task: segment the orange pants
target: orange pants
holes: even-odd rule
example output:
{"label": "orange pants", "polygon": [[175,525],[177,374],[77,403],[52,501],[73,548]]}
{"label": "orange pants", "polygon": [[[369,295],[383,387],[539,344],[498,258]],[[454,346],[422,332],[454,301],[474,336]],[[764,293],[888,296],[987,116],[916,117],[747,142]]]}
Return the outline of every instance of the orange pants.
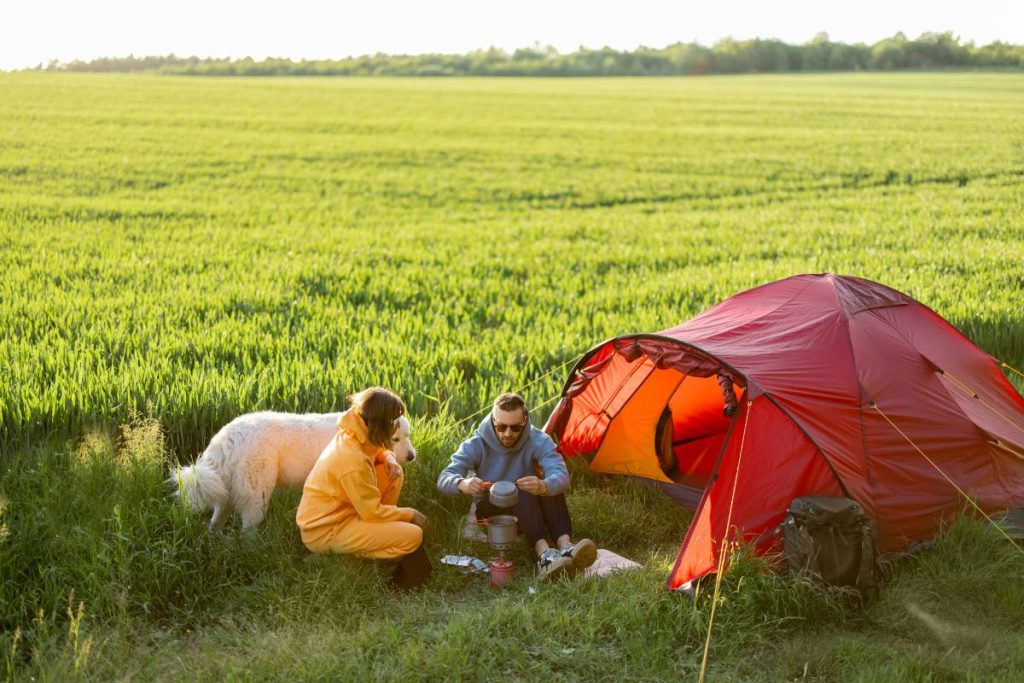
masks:
{"label": "orange pants", "polygon": [[[324,554],[331,553],[348,554],[377,559],[393,559],[407,555],[419,548],[423,540],[423,530],[418,526],[409,522],[367,522],[356,516],[332,528],[317,529],[319,536],[315,539],[302,538],[309,551]],[[405,475],[390,481],[385,467],[382,463],[374,468],[381,491],[381,503],[387,505],[397,505]]]}

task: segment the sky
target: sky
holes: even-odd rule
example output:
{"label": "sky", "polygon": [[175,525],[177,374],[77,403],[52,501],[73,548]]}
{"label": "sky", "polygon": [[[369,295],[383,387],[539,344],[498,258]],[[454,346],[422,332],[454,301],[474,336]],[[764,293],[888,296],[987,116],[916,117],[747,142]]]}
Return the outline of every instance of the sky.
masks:
{"label": "sky", "polygon": [[579,47],[633,49],[641,45],[658,48],[680,41],[710,45],[722,38],[775,38],[802,44],[823,30],[835,41],[872,43],[902,30],[911,39],[926,31],[948,31],[981,45],[997,40],[1024,44],[1024,0],[701,0],[615,0],[520,0],[499,3],[483,0],[364,0],[360,2],[313,0],[265,2],[251,0],[0,0],[0,70],[24,68],[51,61],[87,60],[102,56],[159,55],[230,57],[339,58],[373,53],[412,54],[431,52],[458,53],[494,46],[508,50],[538,44],[555,46],[563,54]]}

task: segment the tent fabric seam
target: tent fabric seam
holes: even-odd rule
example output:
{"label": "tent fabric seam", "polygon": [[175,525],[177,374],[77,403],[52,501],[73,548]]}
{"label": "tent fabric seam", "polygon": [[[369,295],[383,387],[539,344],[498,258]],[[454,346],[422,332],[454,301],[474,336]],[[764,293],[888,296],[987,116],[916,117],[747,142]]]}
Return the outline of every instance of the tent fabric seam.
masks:
{"label": "tent fabric seam", "polygon": [[[973,393],[968,397],[979,398],[976,390],[964,384],[946,371],[943,367],[918,348],[897,328],[876,314],[873,314],[877,319],[891,329],[904,344],[913,351],[931,367],[935,369],[933,373],[942,376],[948,375],[954,382],[962,385],[965,389],[969,389]],[[982,433],[992,438],[998,438],[992,433],[978,425],[975,420],[966,413],[950,392],[949,388],[940,379],[940,383],[959,413],[971,424]],[[1009,421],[1009,419],[988,405],[984,404],[990,413]]]}
{"label": "tent fabric seam", "polygon": [[851,496],[842,477],[840,477],[829,457],[826,455],[824,450],[805,429],[801,423],[795,418],[768,392],[761,394],[765,397],[783,413],[797,428],[812,445],[828,466],[846,497],[850,498]]}
{"label": "tent fabric seam", "polygon": [[[847,315],[837,287],[835,287],[835,280],[832,280],[834,294],[839,311],[845,322],[845,335],[848,345],[849,358],[853,369],[853,377],[858,389],[858,403],[857,408],[862,448],[862,456],[865,478],[872,494],[874,494],[876,486],[874,472],[870,462],[868,440],[863,408],[867,392],[860,379],[860,374],[854,349],[850,327],[854,315],[872,310],[876,308],[890,307],[890,304],[860,309]],[[842,486],[847,497],[851,497],[844,485]],[[871,508],[875,507],[873,502]]]}

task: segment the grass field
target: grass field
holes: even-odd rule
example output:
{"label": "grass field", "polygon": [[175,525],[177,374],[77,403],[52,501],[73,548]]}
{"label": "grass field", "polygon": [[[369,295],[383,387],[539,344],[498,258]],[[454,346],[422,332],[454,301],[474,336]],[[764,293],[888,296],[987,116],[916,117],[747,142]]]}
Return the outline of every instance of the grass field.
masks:
{"label": "grass field", "polygon": [[[866,74],[657,79],[441,80],[223,79],[0,73],[0,666],[9,678],[237,679],[320,678],[693,679],[699,666],[710,605],[660,590],[689,516],[629,480],[596,478],[575,466],[570,504],[578,529],[645,567],[601,582],[538,586],[527,576],[503,594],[441,569],[423,595],[396,598],[382,586],[383,569],[365,561],[308,557],[293,525],[296,494],[275,495],[268,524],[255,534],[206,534],[202,520],[176,506],[163,483],[171,460],[193,459],[220,425],[251,409],[340,410],[347,392],[372,384],[390,385],[407,399],[416,419],[414,439],[423,456],[408,472],[406,499],[432,518],[429,553],[487,552],[457,539],[462,501],[437,499],[433,480],[468,429],[463,422],[501,390],[522,388],[543,418],[567,373],[560,367],[606,336],[671,327],[740,289],[797,273],[828,271],[877,279],[928,304],[993,355],[1024,371],[1024,74]],[[730,573],[716,619],[709,672],[712,680],[1019,680],[1024,674],[1024,556],[969,520],[960,520],[930,551],[895,564],[881,599],[865,610],[747,560]]]}

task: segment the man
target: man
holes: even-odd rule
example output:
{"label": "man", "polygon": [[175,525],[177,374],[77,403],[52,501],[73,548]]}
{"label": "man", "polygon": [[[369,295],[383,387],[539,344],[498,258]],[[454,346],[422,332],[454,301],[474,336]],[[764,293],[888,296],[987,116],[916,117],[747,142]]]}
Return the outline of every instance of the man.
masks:
{"label": "man", "polygon": [[[571,540],[571,522],[564,494],[569,485],[568,470],[549,436],[531,425],[524,399],[517,394],[507,392],[496,399],[491,412],[481,423],[473,435],[461,445],[439,477],[437,486],[440,492],[449,495],[466,494],[476,499],[476,517],[481,519],[497,514],[507,514],[509,510],[493,506],[485,495],[488,485],[498,481],[513,481],[519,490],[514,512],[538,557],[538,573],[541,581],[563,574],[573,575],[594,563],[597,549],[590,539],[582,539],[574,544]],[[549,538],[554,539],[557,548],[550,547]]]}

